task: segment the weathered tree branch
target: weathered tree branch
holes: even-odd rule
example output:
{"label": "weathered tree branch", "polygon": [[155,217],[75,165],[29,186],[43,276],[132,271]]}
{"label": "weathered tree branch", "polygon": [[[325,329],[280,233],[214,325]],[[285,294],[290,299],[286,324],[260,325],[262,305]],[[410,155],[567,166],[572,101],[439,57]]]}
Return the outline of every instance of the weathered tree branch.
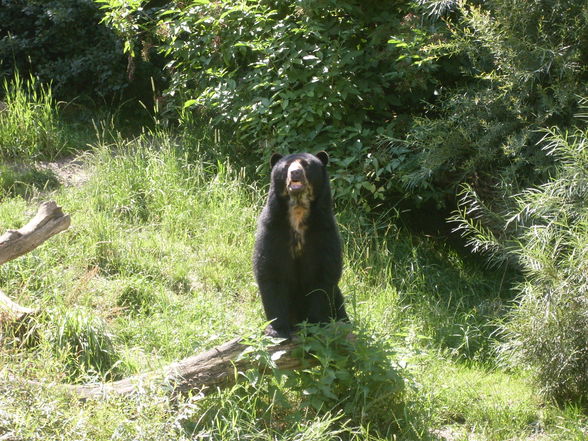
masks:
{"label": "weathered tree branch", "polygon": [[33,323],[33,318],[38,314],[38,310],[24,307],[14,302],[0,290],[0,346],[3,342],[4,338],[8,333],[13,341],[17,340],[24,344],[32,343],[37,337]]}
{"label": "weathered tree branch", "polygon": [[0,290],[0,324],[8,322],[20,322],[27,317],[34,315],[37,311],[20,305],[14,302],[9,298]]}
{"label": "weathered tree branch", "polygon": [[[171,364],[160,371],[137,375],[114,382],[84,385],[66,385],[68,389],[84,399],[101,397],[110,393],[129,394],[139,390],[143,383],[158,378],[164,383],[172,386],[174,393],[184,393],[205,388],[230,386],[237,381],[237,372],[253,369],[265,369],[265,363],[256,361],[249,357],[239,358],[247,347],[239,337],[198,355],[192,356]],[[313,358],[301,358],[297,351],[299,345],[293,341],[286,341],[268,348],[268,354],[275,363],[278,369],[287,370],[296,370],[316,365],[317,361]]]}
{"label": "weathered tree branch", "polygon": [[[70,216],[64,214],[61,208],[52,200],[41,204],[34,218],[18,230],[7,230],[0,238],[0,265],[31,251],[56,234],[68,228],[70,224]],[[26,320],[38,311],[18,305],[0,291],[0,325],[15,323],[23,324]]]}
{"label": "weathered tree branch", "polygon": [[36,248],[52,236],[68,228],[70,224],[70,216],[64,214],[61,208],[53,201],[49,201],[41,204],[35,217],[24,226],[18,230],[7,230],[0,238],[0,265],[27,253]]}

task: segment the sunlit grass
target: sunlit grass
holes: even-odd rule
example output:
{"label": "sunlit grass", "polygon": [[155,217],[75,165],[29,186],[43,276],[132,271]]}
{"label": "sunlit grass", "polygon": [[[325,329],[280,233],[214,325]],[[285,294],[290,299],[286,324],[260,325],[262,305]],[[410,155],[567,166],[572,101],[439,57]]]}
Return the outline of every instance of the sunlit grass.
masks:
{"label": "sunlit grass", "polygon": [[3,79],[1,96],[5,96],[0,104],[0,160],[16,160],[49,159],[65,154],[71,148],[68,142],[67,132],[60,126],[55,102],[50,87],[40,84],[34,77],[24,80],[17,73],[12,80]]}
{"label": "sunlit grass", "polygon": [[[0,351],[0,434],[18,439],[167,440],[211,439],[300,440],[440,439],[438,433],[454,433],[454,439],[508,440],[545,432],[555,439],[580,439],[585,424],[578,410],[559,410],[540,400],[525,378],[494,369],[489,344],[493,321],[503,309],[502,273],[489,274],[432,239],[417,237],[393,225],[391,217],[369,222],[357,218],[351,208],[338,212],[345,249],[345,268],[341,285],[357,334],[370,336],[352,355],[358,357],[353,379],[348,359],[341,359],[325,373],[313,371],[295,380],[245,375],[241,384],[224,391],[169,399],[162,391],[147,385],[136,397],[115,397],[81,404],[54,385],[40,388],[23,381],[32,378],[46,384],[103,380],[151,370],[238,336],[258,336],[265,323],[250,264],[256,218],[265,197],[265,187],[229,164],[201,162],[184,153],[181,139],[162,133],[132,139],[114,136],[101,140],[86,159],[91,178],[81,187],[60,187],[45,197],[55,198],[72,217],[72,226],[33,252],[0,267],[0,284],[5,292],[20,303],[43,310],[34,325],[38,336],[33,346],[6,345]],[[21,226],[35,211],[38,198],[28,202],[16,195],[0,203],[0,228]],[[395,372],[386,367],[401,371],[407,396],[370,400],[387,390],[376,386],[382,377]],[[333,385],[334,399],[311,394],[305,381],[325,382],[327,395],[331,389],[330,372],[339,372],[340,381],[353,381],[348,389]],[[388,411],[391,405],[401,404],[401,415]],[[323,347],[318,356],[331,356]]]}

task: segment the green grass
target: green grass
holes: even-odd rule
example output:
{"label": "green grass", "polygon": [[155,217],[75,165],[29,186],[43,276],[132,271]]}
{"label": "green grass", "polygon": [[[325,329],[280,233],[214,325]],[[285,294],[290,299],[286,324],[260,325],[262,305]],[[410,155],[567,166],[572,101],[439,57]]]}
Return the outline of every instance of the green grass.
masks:
{"label": "green grass", "polygon": [[[94,147],[86,162],[92,177],[81,187],[55,187],[50,194],[7,195],[0,204],[0,229],[19,227],[29,219],[41,199],[55,198],[72,217],[71,227],[31,253],[0,267],[0,287],[19,303],[44,310],[34,324],[36,338],[24,345],[17,337],[6,334],[0,352],[0,438],[34,440],[200,440],[392,440],[525,440],[579,440],[587,437],[587,421],[580,408],[559,408],[541,398],[524,373],[505,372],[496,366],[492,350],[494,323],[503,314],[509,293],[502,272],[487,271],[431,239],[416,236],[394,225],[392,217],[369,221],[358,219],[352,208],[338,211],[345,248],[345,266],[342,286],[358,339],[352,349],[337,350],[341,338],[329,331],[313,346],[326,368],[273,377],[244,372],[240,384],[228,390],[171,399],[164,391],[148,384],[136,395],[81,402],[57,387],[55,383],[101,381],[155,369],[238,336],[248,336],[256,346],[265,321],[250,265],[256,219],[267,189],[227,163],[206,163],[182,152],[181,139],[161,133],[132,139],[114,136]],[[35,387],[23,379],[37,379],[47,386]]]}
{"label": "green grass", "polygon": [[40,191],[46,191],[54,189],[59,186],[58,178],[49,170],[40,169],[33,166],[8,166],[0,164],[0,197],[11,197],[20,196],[24,198],[30,198]]}
{"label": "green grass", "polygon": [[[42,161],[52,161],[67,157],[86,149],[96,142],[97,137],[111,137],[111,129],[115,123],[119,131],[123,131],[128,135],[142,131],[145,118],[146,111],[128,103],[122,103],[115,109],[101,107],[96,105],[87,106],[81,105],[75,100],[68,102],[58,102],[54,99],[50,85],[43,84],[33,76],[24,79],[17,72],[13,78],[4,78],[0,85],[0,157],[1,175],[6,175],[7,165],[14,170],[9,174],[19,173],[21,164]],[[0,177],[0,197],[7,186]],[[37,187],[38,179],[31,178]],[[123,114],[132,116],[124,119]],[[43,171],[36,169],[37,175]]]}
{"label": "green grass", "polygon": [[537,389],[530,385],[527,377],[521,374],[493,369],[477,364],[466,366],[443,357],[433,358],[428,356],[420,359],[417,376],[422,381],[419,392],[419,399],[424,400],[429,409],[432,426],[437,428],[438,432],[450,433],[458,440],[476,439],[491,440],[584,440],[588,433],[588,421],[581,409],[571,406],[560,408],[542,399],[537,393]]}
{"label": "green grass", "polygon": [[51,88],[38,83],[34,77],[24,81],[18,74],[10,81],[5,79],[2,85],[2,91],[0,95],[4,96],[0,109],[0,160],[54,158],[65,152],[69,148],[65,132],[59,125],[56,104],[52,96]]}

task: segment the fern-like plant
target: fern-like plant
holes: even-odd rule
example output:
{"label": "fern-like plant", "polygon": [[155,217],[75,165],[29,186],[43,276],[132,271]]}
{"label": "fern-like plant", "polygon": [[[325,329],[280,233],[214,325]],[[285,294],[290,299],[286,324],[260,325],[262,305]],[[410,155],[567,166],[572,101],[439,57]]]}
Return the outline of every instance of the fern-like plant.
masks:
{"label": "fern-like plant", "polygon": [[483,205],[475,193],[469,191],[463,201],[464,205],[454,218],[475,249],[488,252],[493,261],[515,260],[522,270],[525,279],[516,287],[519,299],[502,326],[504,341],[499,348],[502,357],[513,365],[532,368],[541,387],[546,394],[560,400],[586,400],[588,396],[588,130],[577,130],[570,134],[554,129],[546,131],[543,141],[544,151],[555,159],[556,166],[552,179],[541,186],[530,188],[510,198],[514,208],[493,218],[502,220],[502,231],[511,230],[509,235],[494,234],[495,228],[485,227],[484,220],[488,214],[481,209]]}

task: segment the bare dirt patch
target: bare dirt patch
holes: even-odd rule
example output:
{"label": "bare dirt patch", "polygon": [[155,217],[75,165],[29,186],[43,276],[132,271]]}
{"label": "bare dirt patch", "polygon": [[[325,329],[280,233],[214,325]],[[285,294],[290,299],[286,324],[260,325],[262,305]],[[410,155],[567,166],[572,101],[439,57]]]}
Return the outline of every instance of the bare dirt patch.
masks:
{"label": "bare dirt patch", "polygon": [[84,159],[84,154],[77,156],[63,158],[52,162],[43,161],[36,164],[37,168],[51,171],[57,178],[62,185],[67,186],[81,186],[89,180],[90,176],[90,172],[87,163]]}

